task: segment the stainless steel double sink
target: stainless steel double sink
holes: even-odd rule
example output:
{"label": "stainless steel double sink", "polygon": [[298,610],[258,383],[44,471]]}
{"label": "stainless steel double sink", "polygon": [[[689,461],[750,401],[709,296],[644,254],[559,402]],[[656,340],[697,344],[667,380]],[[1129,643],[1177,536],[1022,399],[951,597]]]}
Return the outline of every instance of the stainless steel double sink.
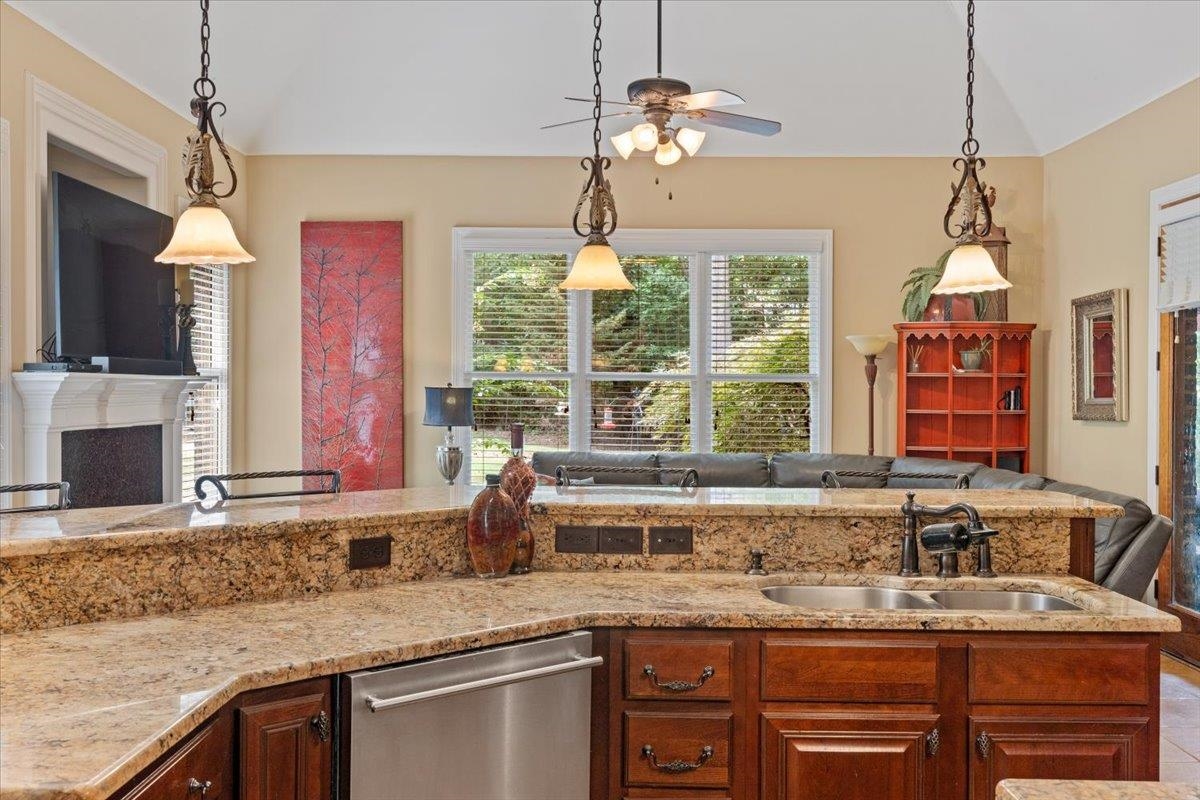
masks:
{"label": "stainless steel double sink", "polygon": [[969,610],[992,611],[1082,611],[1081,607],[1063,599],[1038,592],[994,590],[943,590],[925,591],[863,586],[802,585],[783,585],[763,588],[761,593],[768,599],[782,604],[817,609]]}

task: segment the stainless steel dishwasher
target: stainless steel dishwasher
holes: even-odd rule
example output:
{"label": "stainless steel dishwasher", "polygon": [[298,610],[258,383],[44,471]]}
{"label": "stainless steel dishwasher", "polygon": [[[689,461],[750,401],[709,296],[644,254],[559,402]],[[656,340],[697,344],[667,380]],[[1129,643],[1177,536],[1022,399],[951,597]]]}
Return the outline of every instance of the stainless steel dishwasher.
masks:
{"label": "stainless steel dishwasher", "polygon": [[592,635],[584,631],[566,635],[378,670],[356,672],[349,675],[349,800],[586,800],[589,794],[591,669],[603,663],[602,657],[592,656]]}

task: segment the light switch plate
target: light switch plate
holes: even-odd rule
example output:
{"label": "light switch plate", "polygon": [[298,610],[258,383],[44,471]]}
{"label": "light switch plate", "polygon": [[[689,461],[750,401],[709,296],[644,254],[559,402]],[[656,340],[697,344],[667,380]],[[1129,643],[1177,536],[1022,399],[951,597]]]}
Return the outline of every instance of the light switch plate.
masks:
{"label": "light switch plate", "polygon": [[574,553],[595,554],[598,549],[598,529],[592,526],[555,525],[555,551],[562,553]]}
{"label": "light switch plate", "polygon": [[679,555],[693,553],[693,532],[691,526],[651,526],[649,530],[649,554],[654,555],[674,554]]}
{"label": "light switch plate", "polygon": [[349,560],[348,569],[353,570],[384,567],[391,565],[391,537],[385,535],[373,537],[354,539],[349,542]]}

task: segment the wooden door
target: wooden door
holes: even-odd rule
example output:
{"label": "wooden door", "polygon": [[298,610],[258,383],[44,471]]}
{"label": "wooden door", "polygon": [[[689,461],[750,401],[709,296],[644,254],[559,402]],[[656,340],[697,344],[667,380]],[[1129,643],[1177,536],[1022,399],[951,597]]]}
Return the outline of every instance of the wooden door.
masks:
{"label": "wooden door", "polygon": [[865,710],[852,712],[817,711],[802,713],[768,712],[761,715],[761,782],[763,800],[931,800],[937,796],[938,760],[954,756],[942,750],[938,715],[877,712]]}
{"label": "wooden door", "polygon": [[222,710],[216,717],[193,734],[175,751],[154,768],[127,793],[121,796],[123,800],[231,800],[233,796],[233,771],[231,765],[233,750],[232,718],[228,710]]}
{"label": "wooden door", "polygon": [[1093,780],[1121,780],[1152,779],[1158,775],[1153,764],[1154,775],[1146,775],[1138,766],[1147,762],[1149,741],[1148,718],[1122,720],[971,716],[969,728],[971,745],[970,764],[970,800],[994,800],[996,785],[1000,780],[1014,778]]}
{"label": "wooden door", "polygon": [[1163,634],[1163,649],[1200,666],[1200,563],[1195,554],[1200,543],[1200,514],[1197,510],[1196,430],[1200,422],[1200,406],[1197,402],[1196,366],[1200,333],[1200,312],[1192,308],[1178,313],[1160,315],[1159,388],[1158,512],[1173,519],[1175,529],[1158,571],[1156,598],[1159,608],[1180,618],[1182,632]]}
{"label": "wooden door", "polygon": [[330,797],[332,737],[330,689],[328,680],[321,679],[245,695],[238,708],[240,752],[240,800],[326,800]]}

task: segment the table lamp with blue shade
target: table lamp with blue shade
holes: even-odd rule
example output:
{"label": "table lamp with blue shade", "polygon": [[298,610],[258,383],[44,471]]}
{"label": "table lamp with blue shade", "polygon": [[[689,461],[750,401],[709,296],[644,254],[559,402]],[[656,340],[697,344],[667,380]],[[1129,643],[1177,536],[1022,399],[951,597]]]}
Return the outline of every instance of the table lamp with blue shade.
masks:
{"label": "table lamp with blue shade", "polygon": [[472,426],[474,422],[472,404],[472,387],[456,388],[449,384],[445,387],[426,387],[424,425],[447,427],[443,445],[437,448],[437,463],[440,473],[449,485],[453,485],[463,465],[463,454],[461,449],[455,442],[453,428],[458,427]]}

